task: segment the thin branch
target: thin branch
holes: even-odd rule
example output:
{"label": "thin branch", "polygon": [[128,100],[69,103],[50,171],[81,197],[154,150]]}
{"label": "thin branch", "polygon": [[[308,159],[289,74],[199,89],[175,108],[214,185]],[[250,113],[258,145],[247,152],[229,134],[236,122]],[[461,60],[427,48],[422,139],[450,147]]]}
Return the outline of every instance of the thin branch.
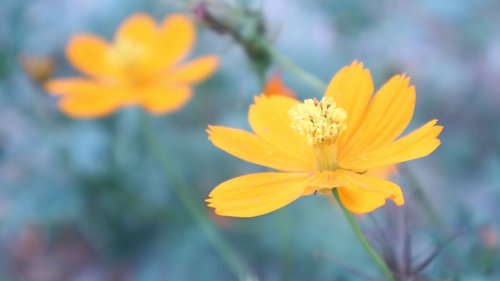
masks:
{"label": "thin branch", "polygon": [[471,230],[469,229],[468,229],[458,233],[451,237],[439,246],[423,261],[417,266],[416,267],[414,272],[417,273],[421,271],[427,267],[442,251],[446,245],[447,245],[458,238],[463,235],[467,232]]}

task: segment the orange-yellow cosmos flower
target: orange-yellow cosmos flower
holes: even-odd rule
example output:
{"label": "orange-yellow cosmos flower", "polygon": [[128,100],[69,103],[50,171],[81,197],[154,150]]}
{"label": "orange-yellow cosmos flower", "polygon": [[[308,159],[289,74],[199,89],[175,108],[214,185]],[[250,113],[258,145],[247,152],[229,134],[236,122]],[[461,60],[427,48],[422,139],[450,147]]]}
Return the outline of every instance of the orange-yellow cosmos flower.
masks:
{"label": "orange-yellow cosmos flower", "polygon": [[209,195],[208,203],[219,215],[239,217],[251,217],[265,214],[285,206],[302,196],[337,188],[342,203],[351,211],[357,213],[369,212],[385,204],[386,199],[391,199],[398,205],[405,204],[402,192],[398,184],[370,175],[372,170],[426,156],[435,150],[440,144],[438,137],[443,128],[436,125],[437,120],[433,120],[403,137],[398,138],[411,122],[415,106],[415,89],[406,75],[393,76],[373,97],[373,82],[369,71],[356,61],[339,71],[331,81],[322,100],[306,100],[302,103],[294,99],[282,96],[258,96],[250,108],[248,118],[254,133],[241,130],[211,125],[208,130],[210,140],[219,148],[244,160],[280,171],[246,175],[229,180],[217,186]]}
{"label": "orange-yellow cosmos flower", "polygon": [[266,83],[265,88],[264,86],[263,94],[267,96],[280,95],[290,97],[296,97],[294,91],[289,88],[285,85],[281,76],[279,72],[275,72]]}
{"label": "orange-yellow cosmos flower", "polygon": [[218,65],[217,57],[210,55],[201,57],[186,63],[180,63],[190,52],[193,47],[196,35],[193,23],[187,16],[179,14],[169,16],[158,26],[150,16],[143,14],[135,14],[124,21],[117,31],[113,42],[109,43],[97,36],[90,34],[80,34],[72,38],[66,49],[67,58],[74,67],[89,77],[81,77],[52,80],[46,84],[47,91],[60,97],[59,108],[72,117],[98,117],[107,115],[124,106],[139,105],[154,114],[162,114],[174,111],[182,107],[192,97],[192,85],[206,78],[215,71]]}

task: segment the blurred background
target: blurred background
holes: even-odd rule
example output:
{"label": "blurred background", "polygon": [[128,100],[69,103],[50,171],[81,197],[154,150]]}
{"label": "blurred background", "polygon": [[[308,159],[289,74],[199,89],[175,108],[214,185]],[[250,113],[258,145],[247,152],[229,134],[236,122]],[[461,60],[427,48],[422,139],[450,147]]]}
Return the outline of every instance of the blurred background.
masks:
{"label": "blurred background", "polygon": [[[175,11],[190,13],[199,22],[196,54],[214,53],[220,56],[222,65],[216,75],[196,88],[197,94],[187,106],[175,114],[151,118],[161,143],[180,178],[186,181],[191,196],[259,280],[369,280],[380,275],[373,263],[359,245],[338,207],[322,196],[308,196],[283,209],[258,218],[234,219],[215,216],[205,205],[204,200],[211,189],[224,180],[263,169],[235,158],[217,149],[207,140],[205,129],[209,123],[248,129],[246,113],[253,96],[259,94],[267,77],[278,69],[273,59],[251,44],[256,36],[267,37],[279,52],[324,81],[328,81],[337,70],[355,59],[362,60],[371,71],[377,88],[392,75],[406,72],[417,89],[417,106],[412,129],[436,117],[444,127],[441,147],[430,156],[401,166],[394,178],[404,189],[407,204],[398,209],[390,203],[369,215],[359,217],[363,231],[393,269],[403,274],[400,280],[500,280],[499,230],[500,194],[500,35],[500,2],[495,0],[390,1],[332,0],[217,1],[114,0],[2,0],[0,9],[0,279],[17,281],[150,280],[237,280],[173,192],[171,179],[166,176],[155,157],[147,149],[140,122],[141,108],[124,109],[106,118],[91,120],[72,120],[57,110],[55,99],[42,90],[41,84],[48,78],[77,75],[64,56],[64,48],[70,37],[79,32],[93,32],[110,40],[115,30],[126,17],[138,11],[146,12],[158,20]],[[285,81],[301,99],[321,96],[319,92],[281,68]],[[224,23],[223,28],[214,25],[214,20]]]}

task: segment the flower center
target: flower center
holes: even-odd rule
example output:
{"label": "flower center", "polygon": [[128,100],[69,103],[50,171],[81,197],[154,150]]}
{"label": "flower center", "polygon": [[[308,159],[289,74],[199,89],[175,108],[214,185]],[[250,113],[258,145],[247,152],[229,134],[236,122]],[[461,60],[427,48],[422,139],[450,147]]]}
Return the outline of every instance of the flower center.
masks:
{"label": "flower center", "polygon": [[306,137],[309,143],[313,145],[324,145],[333,144],[336,140],[339,134],[347,128],[347,114],[345,110],[337,106],[331,97],[324,97],[321,101],[314,99],[307,99],[302,103],[296,105],[290,109],[289,113],[292,119],[292,128],[302,135]]}
{"label": "flower center", "polygon": [[109,53],[108,58],[111,63],[126,71],[126,72],[133,73],[137,67],[141,59],[144,55],[145,51],[143,46],[127,40],[118,40],[113,47]]}
{"label": "flower center", "polygon": [[337,157],[337,147],[336,143],[337,138],[347,127],[347,114],[345,110],[337,106],[331,97],[323,97],[321,101],[314,99],[307,99],[302,103],[297,104],[288,111],[292,119],[291,126],[298,134],[305,136],[307,140],[315,149],[318,169],[323,170],[334,170],[338,168]]}

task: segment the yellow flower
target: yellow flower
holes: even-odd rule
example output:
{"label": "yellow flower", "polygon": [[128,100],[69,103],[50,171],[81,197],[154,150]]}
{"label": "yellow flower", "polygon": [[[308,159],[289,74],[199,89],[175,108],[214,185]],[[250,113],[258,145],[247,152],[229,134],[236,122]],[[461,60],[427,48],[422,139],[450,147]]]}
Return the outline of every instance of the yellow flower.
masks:
{"label": "yellow flower", "polygon": [[105,116],[124,106],[137,105],[141,106],[151,113],[156,114],[168,113],[179,109],[190,100],[192,93],[192,85],[206,78],[214,72],[218,65],[218,58],[210,55],[198,58],[187,63],[180,63],[190,52],[193,47],[196,35],[192,21],[186,15],[176,14],[166,17],[159,27],[150,16],[143,14],[135,14],[122,23],[115,35],[114,41],[110,44],[100,37],[90,34],[82,34],[74,36],[67,46],[66,55],[73,66],[88,77],[67,78],[50,81],[46,84],[47,91],[61,98],[59,104],[60,109],[70,116],[84,118]]}
{"label": "yellow flower", "polygon": [[322,100],[307,100],[302,103],[294,99],[282,96],[258,96],[250,108],[248,117],[253,133],[241,130],[217,126],[208,126],[209,138],[215,146],[241,159],[280,171],[251,174],[231,179],[217,186],[209,195],[208,204],[220,215],[238,217],[251,217],[265,214],[285,206],[302,196],[317,192],[324,193],[336,188],[345,207],[356,214],[369,212],[385,204],[386,199],[391,199],[398,205],[405,204],[400,186],[387,180],[373,176],[375,170],[428,155],[438,147],[441,142],[437,138],[443,128],[436,125],[437,120],[433,120],[403,137],[398,138],[411,122],[415,106],[415,87],[410,84],[410,79],[405,75],[394,76],[373,96],[373,82],[369,71],[356,61],[339,71],[331,81]]}

